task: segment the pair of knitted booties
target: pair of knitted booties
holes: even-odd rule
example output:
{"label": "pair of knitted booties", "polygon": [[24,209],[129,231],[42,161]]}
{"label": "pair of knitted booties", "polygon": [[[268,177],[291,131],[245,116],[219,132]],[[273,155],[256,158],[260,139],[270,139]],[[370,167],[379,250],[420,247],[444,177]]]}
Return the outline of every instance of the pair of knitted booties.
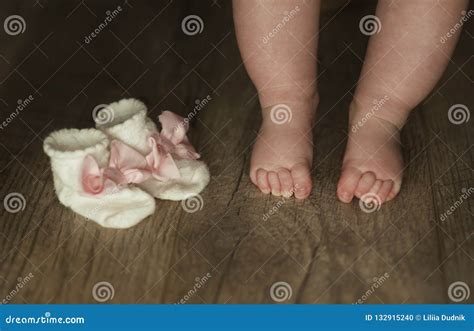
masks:
{"label": "pair of knitted booties", "polygon": [[50,158],[56,193],[61,203],[75,212],[105,227],[112,228],[128,228],[135,225],[155,211],[155,198],[169,200],[183,200],[198,194],[205,188],[210,178],[208,169],[204,162],[196,160],[200,157],[187,139],[188,121],[169,111],[165,111],[158,117],[162,127],[159,132],[153,121],[147,117],[147,109],[143,103],[135,99],[123,99],[101,109],[95,116],[96,128],[80,129],[64,129],[53,132],[44,140],[44,151]]}

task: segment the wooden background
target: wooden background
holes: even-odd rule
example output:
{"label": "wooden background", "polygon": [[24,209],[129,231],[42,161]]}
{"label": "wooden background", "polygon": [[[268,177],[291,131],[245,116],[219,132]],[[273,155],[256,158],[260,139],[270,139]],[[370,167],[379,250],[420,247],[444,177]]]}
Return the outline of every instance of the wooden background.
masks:
{"label": "wooden background", "polygon": [[[321,98],[315,135],[314,190],[305,202],[261,195],[248,179],[249,155],[260,121],[258,99],[242,64],[235,39],[230,1],[100,1],[31,1],[1,2],[1,19],[17,13],[25,19],[26,31],[13,37],[0,30],[0,117],[2,121],[14,111],[18,101],[32,95],[34,101],[0,132],[0,199],[15,192],[25,196],[24,210],[11,214],[0,204],[0,299],[15,303],[94,303],[93,286],[108,281],[114,293],[107,303],[174,303],[184,298],[190,303],[273,303],[270,288],[277,282],[287,282],[292,294],[285,303],[352,303],[362,298],[367,303],[449,303],[448,286],[460,280],[473,290],[473,197],[469,197],[443,222],[439,218],[473,183],[473,120],[456,126],[447,119],[448,108],[459,103],[474,111],[473,79],[474,73],[473,49],[474,23],[468,21],[449,67],[433,93],[414,111],[402,135],[407,166],[401,195],[372,214],[362,212],[357,200],[347,206],[337,201],[335,192],[347,130],[347,110],[368,40],[358,29],[359,19],[374,12],[374,1],[333,2],[322,13],[319,52],[319,81]],[[95,106],[125,97],[139,97],[149,105],[149,116],[156,120],[162,110],[172,110],[184,116],[194,109],[195,101],[209,97],[213,98],[192,123],[190,138],[210,167],[212,182],[202,194],[202,210],[188,214],[179,202],[157,201],[156,213],[128,231],[101,228],[60,205],[54,192],[48,159],[41,149],[44,137],[51,131],[65,127],[92,127],[91,111]],[[202,33],[187,37],[180,28],[183,17],[198,14],[205,24]],[[124,9],[89,45],[83,41],[118,4]],[[367,295],[377,277],[389,275],[375,291]],[[191,295],[197,281],[209,273],[211,277]],[[12,296],[12,292],[30,273],[34,276]],[[279,210],[266,221],[263,216],[276,205]],[[473,295],[463,302],[474,302]]]}

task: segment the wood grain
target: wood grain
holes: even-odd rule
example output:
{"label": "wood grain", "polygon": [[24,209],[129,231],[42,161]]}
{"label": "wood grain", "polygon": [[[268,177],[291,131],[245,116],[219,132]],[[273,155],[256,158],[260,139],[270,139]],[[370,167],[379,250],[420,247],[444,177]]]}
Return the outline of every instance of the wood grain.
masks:
{"label": "wood grain", "polygon": [[[109,27],[89,44],[83,44],[83,38],[93,31],[106,12],[120,3],[105,0],[100,6],[91,2],[60,5],[44,4],[44,8],[23,9],[30,19],[27,33],[8,43],[8,57],[13,60],[0,71],[3,78],[12,73],[0,87],[0,115],[5,119],[13,110],[17,100],[32,94],[36,100],[1,132],[0,174],[2,199],[11,192],[22,193],[27,207],[19,213],[0,212],[0,301],[7,297],[30,272],[34,276],[7,302],[18,303],[95,303],[91,288],[100,281],[110,282],[114,289],[113,303],[175,303],[185,298],[187,303],[274,303],[269,290],[277,282],[287,282],[291,288],[290,303],[353,303],[362,298],[368,303],[450,303],[446,290],[453,281],[463,281],[473,288],[472,273],[474,251],[472,197],[464,201],[445,222],[439,218],[462,194],[462,190],[473,186],[473,121],[454,126],[446,117],[450,105],[461,103],[473,108],[472,22],[467,23],[459,45],[443,78],[430,96],[414,110],[402,134],[406,167],[401,195],[372,214],[363,213],[356,201],[348,205],[336,201],[335,190],[346,139],[348,104],[360,70],[367,40],[357,29],[359,19],[373,10],[374,2],[360,1],[329,6],[322,12],[319,54],[319,84],[322,98],[315,133],[314,189],[309,200],[300,201],[262,195],[255,189],[248,176],[250,151],[260,123],[258,101],[239,54],[235,39],[230,1],[190,1],[130,3]],[[92,126],[91,111],[96,105],[131,96],[147,101],[150,117],[155,120],[162,110],[172,110],[184,115],[193,109],[196,100],[211,98],[191,125],[190,138],[208,164],[212,175],[211,183],[202,194],[203,208],[195,213],[187,213],[179,202],[157,201],[156,213],[128,231],[103,229],[62,207],[55,196],[48,160],[42,150],[42,139],[55,128]],[[205,23],[203,33],[192,37],[181,33],[181,19],[191,14],[199,15]],[[376,279],[386,278],[373,294],[366,295]],[[7,15],[14,10],[3,3],[0,10]],[[38,50],[34,48],[47,37]],[[266,216],[275,207],[277,212]],[[28,59],[20,63],[33,50]]]}

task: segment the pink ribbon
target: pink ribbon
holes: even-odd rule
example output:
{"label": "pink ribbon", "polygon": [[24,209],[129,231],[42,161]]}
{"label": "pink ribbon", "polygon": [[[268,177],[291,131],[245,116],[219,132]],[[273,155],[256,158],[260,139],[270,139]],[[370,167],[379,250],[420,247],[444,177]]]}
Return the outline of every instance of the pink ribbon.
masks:
{"label": "pink ribbon", "polygon": [[169,111],[165,111],[159,116],[159,120],[162,126],[162,131],[158,134],[154,134],[156,140],[165,150],[167,152],[179,158],[186,159],[198,159],[200,156],[189,142],[186,134],[189,129],[189,123],[182,117]]}
{"label": "pink ribbon", "polygon": [[182,159],[198,159],[200,156],[192,146],[186,136],[186,132],[190,128],[183,118],[169,111],[166,111],[158,117],[162,125],[162,131],[151,135],[148,139],[148,143],[151,151],[145,156],[131,147],[117,140],[112,140],[110,148],[110,158],[108,167],[101,169],[95,159],[89,155],[85,158],[82,169],[82,178],[83,188],[86,193],[93,194],[99,194],[108,186],[123,185],[134,183],[138,184],[152,177],[160,181],[165,181],[180,178],[180,172],[172,156]]}
{"label": "pink ribbon", "polygon": [[83,189],[86,193],[94,195],[99,194],[107,187],[111,188],[116,187],[115,183],[107,178],[104,173],[105,173],[105,169],[101,169],[98,164],[96,160],[91,155],[87,155],[83,162],[82,169],[81,178]]}

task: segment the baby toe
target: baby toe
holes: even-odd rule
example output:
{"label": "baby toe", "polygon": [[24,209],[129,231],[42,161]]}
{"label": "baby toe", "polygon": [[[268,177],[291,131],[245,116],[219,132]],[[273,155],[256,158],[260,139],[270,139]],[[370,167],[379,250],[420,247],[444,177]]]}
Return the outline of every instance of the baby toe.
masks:
{"label": "baby toe", "polygon": [[387,197],[387,200],[385,201],[389,201],[396,197],[396,196],[399,192],[401,187],[401,181],[397,180],[395,180],[393,184],[393,186],[390,192]]}
{"label": "baby toe", "polygon": [[370,171],[363,173],[361,177],[355,190],[355,195],[358,199],[359,198],[370,190],[374,184],[376,180],[376,177],[374,173]]}
{"label": "baby toe", "polygon": [[383,203],[382,202],[378,194],[377,194],[382,186],[383,182],[382,180],[377,179],[368,192],[361,196],[360,199],[365,202],[370,201],[377,203],[377,205],[381,205]]}
{"label": "baby toe", "polygon": [[354,196],[354,193],[357,186],[361,177],[361,172],[357,168],[349,167],[344,169],[343,168],[337,187],[337,195],[340,201],[347,203],[351,202]]}
{"label": "baby toe", "polygon": [[312,184],[310,170],[308,165],[304,164],[296,164],[291,170],[291,175],[293,182],[294,187],[293,188],[295,197],[298,199],[304,199],[308,197],[310,193],[312,188]]}
{"label": "baby toe", "polygon": [[280,181],[277,173],[273,171],[269,171],[268,174],[268,179],[270,186],[272,195],[279,196],[281,195],[281,192]]}
{"label": "baby toe", "polygon": [[384,203],[392,190],[394,183],[392,180],[384,180],[380,188],[377,193],[377,194],[381,201],[381,203]]}
{"label": "baby toe", "polygon": [[257,175],[257,171],[260,169],[255,170],[251,169],[250,172],[250,178],[253,184],[257,186],[258,186]]}
{"label": "baby toe", "polygon": [[392,190],[388,195],[386,200],[387,202],[392,200],[396,195],[396,194],[393,189]]}
{"label": "baby toe", "polygon": [[285,197],[291,197],[293,194],[293,179],[292,179],[290,171],[286,169],[283,168],[278,170],[278,175],[280,182],[280,186],[282,195]]}
{"label": "baby toe", "polygon": [[372,186],[367,194],[376,195],[379,190],[381,187],[383,183],[383,181],[379,179],[377,179]]}
{"label": "baby toe", "polygon": [[266,170],[262,169],[258,169],[256,172],[256,179],[257,185],[262,192],[262,193],[267,194],[269,194],[271,190],[270,187],[270,185],[268,181],[268,174]]}

